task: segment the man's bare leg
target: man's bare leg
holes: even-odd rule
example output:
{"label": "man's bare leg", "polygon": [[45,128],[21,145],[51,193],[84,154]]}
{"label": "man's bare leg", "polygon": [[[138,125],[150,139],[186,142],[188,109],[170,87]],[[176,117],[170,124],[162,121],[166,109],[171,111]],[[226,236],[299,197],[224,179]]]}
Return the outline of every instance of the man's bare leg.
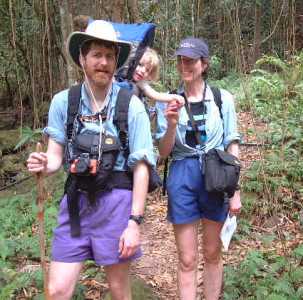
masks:
{"label": "man's bare leg", "polygon": [[130,300],[132,299],[131,294],[131,288],[130,284],[129,271],[130,264],[131,263],[127,262],[125,263],[117,264],[104,267],[106,275],[109,285],[112,300]]}
{"label": "man's bare leg", "polygon": [[48,288],[51,299],[58,300],[67,300],[71,299],[81,270],[84,263],[70,263],[56,262],[52,261],[50,265],[49,278]]}

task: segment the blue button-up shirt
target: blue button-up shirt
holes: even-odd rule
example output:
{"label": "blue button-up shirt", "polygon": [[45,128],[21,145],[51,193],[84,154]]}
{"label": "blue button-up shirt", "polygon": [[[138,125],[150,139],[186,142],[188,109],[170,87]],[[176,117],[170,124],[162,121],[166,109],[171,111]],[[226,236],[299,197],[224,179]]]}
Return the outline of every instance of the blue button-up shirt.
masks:
{"label": "blue button-up shirt", "polygon": [[[150,122],[144,106],[138,97],[132,96],[129,107],[128,116],[128,135],[129,149],[130,153],[128,157],[127,164],[132,170],[137,162],[142,160],[145,161],[150,165],[155,166],[155,158],[151,134]],[[65,147],[67,143],[66,127],[67,119],[68,95],[68,90],[64,90],[55,95],[52,100],[49,111],[47,127],[44,129],[44,133],[50,137],[55,141]],[[113,123],[113,115],[114,115],[118,92],[120,88],[116,83],[113,83],[109,98],[107,110],[107,120],[103,122],[103,126],[107,133],[117,137],[118,135],[117,129]],[[91,101],[84,85],[82,85],[81,92],[81,96],[79,108],[79,113],[83,115],[92,115],[94,114],[91,107]],[[84,126],[81,132],[92,131],[90,132],[99,133],[102,125],[97,122],[83,122]],[[122,152],[120,152],[115,165],[114,170],[121,171],[125,169],[125,159]]]}
{"label": "blue button-up shirt", "polygon": [[[206,119],[205,124],[206,138],[204,151],[206,152],[213,148],[222,149],[220,150],[226,149],[231,142],[240,140],[240,136],[237,130],[237,118],[235,110],[233,96],[228,91],[221,89],[223,123],[220,114],[219,109],[214,100],[214,96],[209,86],[207,86],[204,100],[207,112],[205,117]],[[175,144],[172,151],[172,156],[173,160],[179,160],[186,157],[199,156],[202,154],[200,149],[191,147],[186,144],[186,133],[188,126],[189,118],[185,107],[182,107],[179,112],[179,120],[177,128]],[[156,139],[158,140],[163,137],[167,129],[167,121],[164,114],[167,104],[163,103],[157,102],[156,106],[157,112],[157,124]],[[177,93],[182,93],[184,89],[180,89]]]}

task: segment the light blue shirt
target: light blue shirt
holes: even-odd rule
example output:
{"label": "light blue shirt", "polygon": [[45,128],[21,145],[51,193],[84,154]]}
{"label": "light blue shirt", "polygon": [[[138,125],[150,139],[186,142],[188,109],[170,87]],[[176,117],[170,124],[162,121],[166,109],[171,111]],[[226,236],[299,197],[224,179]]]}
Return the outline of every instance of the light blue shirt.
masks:
{"label": "light blue shirt", "polygon": [[[138,161],[146,161],[150,166],[155,166],[155,157],[153,149],[153,144],[151,134],[150,122],[144,106],[138,97],[132,96],[129,107],[128,116],[128,140],[130,153],[128,157],[127,164],[132,170]],[[67,142],[66,129],[67,116],[68,98],[68,90],[64,90],[55,95],[52,100],[49,111],[48,120],[48,126],[44,129],[44,133],[50,137],[55,141],[65,147]],[[107,133],[117,137],[118,135],[117,129],[113,123],[113,119],[114,115],[118,92],[120,88],[116,83],[113,83],[109,99],[107,111],[108,115],[107,121],[103,122],[103,126]],[[81,96],[79,108],[79,112],[83,115],[93,115],[89,96],[84,85],[82,85],[81,92]],[[101,126],[98,122],[84,122],[84,127],[81,132],[91,131],[99,134]],[[122,152],[120,152],[113,170],[120,171],[124,170],[125,163],[125,159]]]}
{"label": "light blue shirt", "polygon": [[[206,115],[205,129],[206,133],[205,149],[203,151],[208,152],[210,149],[215,148],[223,150],[227,148],[231,142],[240,140],[240,136],[237,130],[237,117],[236,115],[233,97],[228,91],[221,89],[223,123],[220,114],[219,109],[214,100],[214,96],[209,86],[207,85],[204,102],[205,102],[207,114]],[[188,157],[201,155],[201,150],[191,147],[185,143],[185,139],[189,118],[184,105],[179,112],[179,121],[177,127],[175,144],[172,151],[172,156],[173,160],[179,160]],[[156,139],[158,140],[163,137],[167,129],[167,121],[164,114],[167,104],[162,102],[157,102],[156,106],[157,112],[157,120]],[[184,89],[180,89],[177,93],[182,93]],[[224,131],[224,140],[223,137],[223,129]]]}

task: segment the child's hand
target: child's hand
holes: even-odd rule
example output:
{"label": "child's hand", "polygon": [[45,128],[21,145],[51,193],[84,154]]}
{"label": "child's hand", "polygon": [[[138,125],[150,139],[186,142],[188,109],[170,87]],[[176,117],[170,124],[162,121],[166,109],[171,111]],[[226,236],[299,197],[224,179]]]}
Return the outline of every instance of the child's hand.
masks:
{"label": "child's hand", "polygon": [[167,109],[167,110],[171,111],[178,112],[183,105],[183,103],[180,103],[179,100],[175,99],[172,99],[172,100],[168,102]]}
{"label": "child's hand", "polygon": [[176,101],[176,102],[179,106],[179,108],[177,109],[179,109],[184,105],[185,101],[183,96],[176,94],[169,94],[171,98],[170,102],[171,101]]}

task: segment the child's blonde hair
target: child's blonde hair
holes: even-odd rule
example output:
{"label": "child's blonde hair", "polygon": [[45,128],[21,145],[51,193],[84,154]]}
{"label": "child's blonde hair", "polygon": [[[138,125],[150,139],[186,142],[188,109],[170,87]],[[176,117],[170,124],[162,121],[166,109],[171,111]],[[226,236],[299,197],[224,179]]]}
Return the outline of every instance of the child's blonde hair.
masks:
{"label": "child's blonde hair", "polygon": [[147,47],[142,57],[146,58],[150,66],[149,75],[151,81],[156,81],[159,79],[160,67],[160,58],[156,51],[155,50],[150,48],[151,47]]}

